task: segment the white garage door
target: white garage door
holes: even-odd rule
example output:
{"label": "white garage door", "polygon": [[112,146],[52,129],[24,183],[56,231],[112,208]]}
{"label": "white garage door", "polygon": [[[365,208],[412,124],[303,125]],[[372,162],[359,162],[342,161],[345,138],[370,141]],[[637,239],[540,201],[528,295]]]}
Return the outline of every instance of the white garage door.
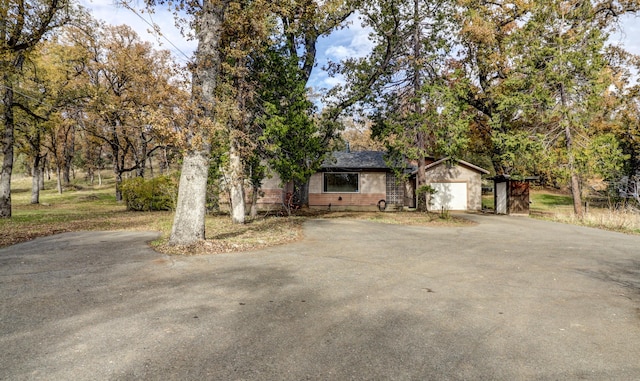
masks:
{"label": "white garage door", "polygon": [[467,183],[432,183],[430,184],[436,191],[436,193],[432,195],[432,201],[430,206],[431,210],[438,211],[443,209],[448,210],[467,210]]}

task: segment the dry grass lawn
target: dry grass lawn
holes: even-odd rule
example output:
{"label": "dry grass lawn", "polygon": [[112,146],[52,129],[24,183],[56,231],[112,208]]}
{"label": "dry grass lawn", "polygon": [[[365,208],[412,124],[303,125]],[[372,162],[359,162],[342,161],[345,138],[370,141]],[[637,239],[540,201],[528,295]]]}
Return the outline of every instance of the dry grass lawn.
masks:
{"label": "dry grass lawn", "polygon": [[438,215],[406,212],[381,213],[343,212],[308,212],[294,217],[262,217],[249,221],[244,225],[233,225],[227,215],[208,216],[206,222],[207,240],[187,247],[175,247],[167,244],[173,217],[173,212],[128,212],[124,205],[115,201],[113,183],[106,182],[104,186],[91,185],[81,182],[75,184],[61,194],[56,193],[54,182],[47,183],[45,190],[41,192],[40,204],[30,205],[30,178],[16,178],[13,182],[12,198],[13,210],[11,219],[0,220],[0,248],[36,238],[64,232],[79,231],[97,231],[124,230],[157,231],[161,233],[161,238],[151,244],[157,251],[170,254],[191,255],[236,252],[252,250],[296,241],[302,237],[302,225],[308,218],[338,218],[361,219],[384,223],[433,226],[463,226],[471,223],[467,220],[451,216],[442,217]]}
{"label": "dry grass lawn", "polygon": [[[113,182],[107,183],[101,187],[79,182],[59,195],[55,190],[55,183],[47,183],[46,190],[41,193],[40,204],[30,205],[30,178],[19,178],[13,181],[13,218],[0,220],[0,248],[43,236],[72,231],[124,230],[157,231],[161,233],[161,237],[151,244],[157,251],[169,254],[190,255],[225,253],[252,250],[297,241],[303,236],[302,225],[309,218],[341,218],[365,220],[382,223],[428,226],[466,226],[474,223],[458,216],[407,212],[332,212],[308,211],[292,217],[262,216],[243,225],[233,225],[227,215],[208,216],[206,222],[207,240],[187,247],[175,247],[167,244],[173,217],[173,212],[131,212],[126,210],[124,205],[115,201]],[[565,195],[536,191],[532,193],[532,215],[539,218],[606,229],[635,234],[640,234],[640,212],[631,209],[613,210],[606,208],[591,208],[585,218],[579,219],[572,215],[571,198]]]}
{"label": "dry grass lawn", "polygon": [[598,206],[593,204],[587,209],[583,218],[578,218],[573,212],[573,206],[571,197],[566,194],[558,192],[552,192],[544,190],[535,190],[531,192],[531,212],[533,217],[548,220],[559,222],[592,227],[631,234],[640,234],[640,211],[632,206],[622,207],[614,207],[607,205]]}

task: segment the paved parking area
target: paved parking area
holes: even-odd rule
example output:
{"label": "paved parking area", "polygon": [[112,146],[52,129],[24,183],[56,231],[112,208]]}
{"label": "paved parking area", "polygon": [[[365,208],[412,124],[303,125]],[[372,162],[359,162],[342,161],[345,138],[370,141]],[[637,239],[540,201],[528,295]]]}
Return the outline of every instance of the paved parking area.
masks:
{"label": "paved parking area", "polygon": [[346,220],[314,220],[306,224],[304,241],[254,252],[194,257],[170,257],[153,252],[145,245],[156,233],[96,232],[68,233],[36,240],[0,250],[0,380],[329,380],[640,380],[640,237],[523,218],[470,215],[479,224],[471,227],[438,228],[410,227]]}

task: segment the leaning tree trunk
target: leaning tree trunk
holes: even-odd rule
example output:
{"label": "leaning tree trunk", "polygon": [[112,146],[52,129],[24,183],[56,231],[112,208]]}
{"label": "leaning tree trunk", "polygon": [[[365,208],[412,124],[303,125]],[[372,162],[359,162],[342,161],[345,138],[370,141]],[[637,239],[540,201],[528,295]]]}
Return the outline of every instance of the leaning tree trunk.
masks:
{"label": "leaning tree trunk", "polygon": [[170,243],[174,245],[187,245],[199,240],[205,240],[206,195],[209,160],[210,155],[208,150],[202,150],[200,151],[190,151],[186,153],[183,162],[179,186],[178,199],[170,239]]}
{"label": "leaning tree trunk", "polygon": [[[0,218],[10,218],[12,213],[11,198],[11,179],[13,166],[14,154],[13,148],[14,144],[14,118],[12,106],[13,106],[13,91],[11,87],[5,85],[3,98],[4,108],[4,126],[3,153],[3,159],[2,168],[0,174]],[[9,83],[6,73],[3,79],[3,83]]]}

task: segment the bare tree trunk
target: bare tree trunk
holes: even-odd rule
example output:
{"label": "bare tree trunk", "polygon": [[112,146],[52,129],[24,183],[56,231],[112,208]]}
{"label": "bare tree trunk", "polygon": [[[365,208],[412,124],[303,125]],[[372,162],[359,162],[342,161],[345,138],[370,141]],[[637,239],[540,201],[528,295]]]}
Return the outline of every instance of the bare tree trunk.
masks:
{"label": "bare tree trunk", "polygon": [[583,212],[579,177],[575,168],[575,159],[573,149],[573,138],[571,128],[571,122],[570,117],[567,113],[567,108],[568,106],[564,87],[561,83],[560,88],[560,98],[562,107],[562,111],[565,124],[565,146],[567,151],[568,163],[570,174],[572,198],[573,198],[574,212],[579,218],[583,218]]}
{"label": "bare tree trunk", "polygon": [[56,189],[58,190],[58,194],[62,194],[62,170],[58,164],[56,167]]}
{"label": "bare tree trunk", "polygon": [[40,169],[39,167],[35,167],[33,171],[32,183],[31,200],[31,204],[39,204],[40,184],[40,180],[41,176]]}
{"label": "bare tree trunk", "polygon": [[309,181],[308,178],[305,182],[294,181],[294,190],[295,200],[296,206],[303,207],[309,205],[309,201],[308,197],[309,193]]}
{"label": "bare tree trunk", "polygon": [[582,218],[584,213],[582,205],[581,192],[580,183],[578,175],[575,168],[575,160],[573,152],[573,139],[570,127],[567,125],[565,128],[565,135],[566,145],[568,160],[571,182],[571,191],[573,200],[574,212],[579,218]]}
{"label": "bare tree trunk", "polygon": [[70,171],[71,173],[70,164],[69,166],[66,162],[65,165],[62,171],[62,175],[63,183],[66,185],[70,185],[71,181]]}
{"label": "bare tree trunk", "polygon": [[2,169],[0,173],[0,218],[10,218],[12,213],[11,198],[11,179],[13,167],[14,155],[14,129],[13,100],[13,90],[9,81],[8,76],[6,73],[3,77],[4,89],[3,104],[4,102],[4,126],[3,153],[3,160]]}
{"label": "bare tree trunk", "polygon": [[260,189],[259,188],[254,186],[252,190],[251,204],[250,213],[250,217],[253,219],[257,217],[258,209],[257,210],[257,205],[258,197]]}
{"label": "bare tree trunk", "polygon": [[34,163],[32,173],[32,183],[31,200],[31,204],[39,204],[40,186],[40,180],[43,176],[41,170],[41,163],[40,165],[41,157],[38,153],[34,159]]}
{"label": "bare tree trunk", "polygon": [[229,159],[230,194],[231,200],[231,212],[232,222],[236,224],[244,224],[246,209],[245,211],[244,190],[244,172],[240,155],[238,151],[236,140],[232,137],[230,146]]}
{"label": "bare tree trunk", "polygon": [[[418,167],[416,177],[416,191],[426,184],[426,160],[422,155],[418,159]],[[428,211],[428,197],[427,193],[423,192],[418,192],[416,195],[416,207],[418,211],[424,212]]]}
{"label": "bare tree trunk", "polygon": [[141,145],[140,152],[134,154],[134,157],[136,157],[136,176],[144,178],[145,174],[148,151],[147,146],[146,140],[143,132],[140,137]]}
{"label": "bare tree trunk", "polygon": [[118,171],[116,171],[115,176],[115,197],[117,202],[121,202],[123,200],[122,193],[122,182],[123,178],[122,176],[122,172]]}
{"label": "bare tree trunk", "polygon": [[167,147],[164,147],[162,150],[161,156],[159,164],[159,171],[160,175],[163,175],[166,170],[167,172],[169,167],[167,151]]}
{"label": "bare tree trunk", "polygon": [[[206,196],[209,160],[210,156],[209,131],[205,130],[198,130],[196,125],[195,134],[199,139],[192,139],[190,143],[199,145],[185,154],[180,181],[176,211],[169,243],[181,245],[191,244],[201,240],[205,239]],[[215,92],[220,63],[219,45],[222,34],[222,28],[228,0],[221,1],[203,1],[201,10],[196,17],[196,38],[199,44],[195,54],[193,74],[192,95],[205,117],[212,118],[215,101]]]}
{"label": "bare tree trunk", "polygon": [[41,191],[45,189],[45,184],[44,179],[46,170],[46,154],[41,163],[40,171],[39,182],[38,187],[39,185],[39,190]]}
{"label": "bare tree trunk", "polygon": [[56,169],[57,179],[57,190],[58,194],[62,194],[62,182],[61,171],[62,173],[60,166],[58,165]]}
{"label": "bare tree trunk", "polygon": [[151,155],[148,159],[148,164],[150,176],[152,178],[154,178],[154,170],[152,157]]}
{"label": "bare tree trunk", "polygon": [[186,153],[183,162],[179,186],[178,199],[170,239],[170,243],[174,245],[187,245],[193,243],[198,240],[205,240],[206,193],[209,159],[209,153],[207,149],[202,151],[190,151]]}
{"label": "bare tree trunk", "polygon": [[71,185],[72,171],[73,173],[73,178],[75,178],[75,174],[73,171],[73,160],[75,152],[75,128],[71,127],[66,129],[65,130],[65,134],[63,142],[63,149],[62,151],[64,160],[63,167],[63,180],[65,185]]}

